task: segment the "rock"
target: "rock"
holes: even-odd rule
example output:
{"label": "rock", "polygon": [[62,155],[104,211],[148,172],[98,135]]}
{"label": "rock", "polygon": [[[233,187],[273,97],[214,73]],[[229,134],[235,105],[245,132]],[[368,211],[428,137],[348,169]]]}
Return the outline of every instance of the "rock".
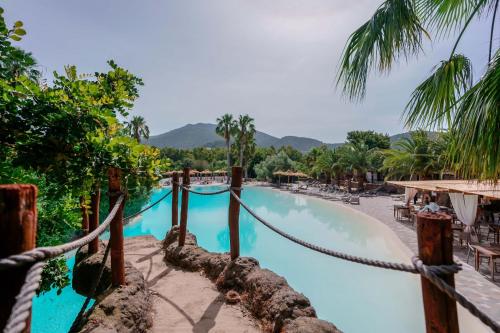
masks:
{"label": "rock", "polygon": [[123,333],[138,333],[147,332],[152,325],[152,303],[147,286],[141,272],[136,269],[127,261],[125,264],[125,271],[126,285],[111,290],[106,294],[101,296],[91,310],[86,320],[77,332],[81,332],[106,333],[110,332]]}
{"label": "rock", "polygon": [[241,257],[229,262],[217,279],[216,284],[219,289],[233,289],[239,291],[245,290],[248,275],[255,269],[259,267],[259,263],[256,259],[249,257]]}
{"label": "rock", "polygon": [[[166,249],[166,248],[174,243],[177,243],[178,239],[179,231],[180,227],[177,225],[172,227],[166,235],[164,240],[163,241],[163,248]],[[188,232],[187,232],[185,241],[185,245],[197,245],[197,241],[196,236]]]}
{"label": "rock", "polygon": [[281,333],[341,333],[341,331],[336,328],[336,326],[329,322],[315,318],[309,317],[300,317],[293,320],[287,322],[285,326],[281,329]]}
{"label": "rock", "polygon": [[[100,247],[102,251],[90,256],[89,257],[87,251],[81,251],[77,254],[73,271],[72,288],[78,293],[85,296],[91,296],[96,279],[102,263],[105,247],[101,242]],[[110,287],[111,283],[111,266],[110,255],[108,255],[101,278],[96,290],[96,295],[100,294]]]}
{"label": "rock", "polygon": [[175,243],[168,246],[165,256],[165,259],[171,263],[175,265],[179,266],[191,271],[199,271],[203,269],[205,263],[208,259],[209,255],[207,251],[197,246],[193,245],[186,245],[182,247],[178,247]]}
{"label": "rock", "polygon": [[225,299],[226,303],[230,304],[234,304],[239,303],[241,299],[239,293],[233,290],[229,290],[225,295]]}
{"label": "rock", "polygon": [[213,254],[211,253],[206,259],[203,265],[204,272],[209,278],[213,280],[217,278],[222,273],[226,266],[230,263],[231,259],[229,254]]}
{"label": "rock", "polygon": [[[248,293],[247,308],[259,318],[265,318],[268,313],[266,305],[268,301],[276,291],[283,287],[287,286],[287,281],[270,270],[265,269],[255,270],[250,273],[247,278],[247,284],[246,289]],[[272,320],[272,317],[267,317],[268,320]]]}
{"label": "rock", "polygon": [[287,320],[293,319],[304,316],[307,317],[316,317],[316,314],[308,299],[302,294],[298,293],[287,285],[286,285],[275,292],[266,304],[266,308],[268,312],[268,315],[274,323],[274,332],[279,332]]}

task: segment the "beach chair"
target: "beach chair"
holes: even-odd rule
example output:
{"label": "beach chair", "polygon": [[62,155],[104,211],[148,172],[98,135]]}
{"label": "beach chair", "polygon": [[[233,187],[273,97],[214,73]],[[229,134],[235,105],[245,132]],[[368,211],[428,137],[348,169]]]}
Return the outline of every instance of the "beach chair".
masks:
{"label": "beach chair", "polygon": [[349,200],[349,203],[355,205],[353,204],[358,205],[360,204],[360,197],[358,196],[351,196]]}

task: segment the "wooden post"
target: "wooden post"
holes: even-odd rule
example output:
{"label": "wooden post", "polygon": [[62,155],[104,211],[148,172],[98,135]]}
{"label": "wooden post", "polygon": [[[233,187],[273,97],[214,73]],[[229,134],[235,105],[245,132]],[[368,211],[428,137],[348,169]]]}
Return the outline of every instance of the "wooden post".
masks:
{"label": "wooden post", "polygon": [[[124,247],[123,229],[123,203],[121,204],[115,216],[111,222],[110,227],[111,256],[112,285],[116,287],[125,284],[124,263],[124,252],[123,245]],[[109,208],[111,211],[120,195],[122,194],[121,189],[121,173],[120,169],[114,168],[110,168],[108,174]]]}
{"label": "wooden post", "polygon": [[85,196],[81,195],[83,196],[80,196],[80,207],[82,215],[82,231],[83,235],[87,235],[89,232],[89,217],[88,210],[86,204]]}
{"label": "wooden post", "polygon": [[[228,214],[229,220],[230,244],[230,249],[231,259],[233,260],[239,257],[240,253],[239,236],[239,217],[240,205],[238,201],[231,195],[230,196],[229,210]],[[242,174],[242,167],[237,166],[233,166],[232,169],[231,187],[234,193],[239,197],[241,196]]]}
{"label": "wooden post", "polygon": [[173,172],[172,177],[172,227],[178,224],[178,198],[179,180],[179,176],[177,172]]}
{"label": "wooden post", "polygon": [[[185,242],[186,235],[187,229],[188,204],[188,197],[189,191],[182,189],[181,206],[181,211],[180,224],[178,244],[179,246],[183,246]],[[183,186],[189,187],[190,181],[190,168],[188,167],[183,169]]]}
{"label": "wooden post", "polygon": [[[419,256],[425,265],[446,265],[453,264],[453,236],[451,226],[451,217],[447,215],[424,212],[417,214],[417,232]],[[450,298],[433,284],[425,278],[421,277],[422,290],[427,333],[459,333],[456,302]],[[451,286],[455,286],[453,273],[442,278]]]}
{"label": "wooden post", "polygon": [[[2,258],[33,249],[36,243],[37,213],[36,203],[37,193],[37,187],[33,185],[29,185],[12,184],[10,185],[0,185],[0,258]],[[25,280],[26,274],[31,265],[25,265],[21,267],[10,268],[0,274],[0,329],[3,331],[15,302],[15,298],[19,292]],[[26,327],[23,331],[25,333],[30,332],[31,320],[31,315],[27,318]]]}
{"label": "wooden post", "polygon": [[[99,225],[99,219],[100,199],[101,195],[100,186],[98,184],[91,195],[91,215],[89,221],[89,232],[94,231]],[[89,243],[89,254],[94,254],[98,252],[99,246],[99,237],[97,237]]]}

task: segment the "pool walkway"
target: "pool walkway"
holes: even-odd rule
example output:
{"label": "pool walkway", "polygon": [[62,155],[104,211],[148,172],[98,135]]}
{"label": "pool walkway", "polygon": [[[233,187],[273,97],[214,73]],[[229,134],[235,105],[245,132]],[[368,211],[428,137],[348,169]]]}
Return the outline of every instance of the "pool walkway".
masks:
{"label": "pool walkway", "polygon": [[[479,308],[490,316],[494,320],[500,323],[500,283],[492,283],[486,276],[477,271],[470,265],[464,262],[463,252],[454,258],[458,261],[462,263],[463,267],[462,271],[456,275],[456,288]],[[374,197],[360,197],[360,205],[347,205],[347,206],[367,214],[383,223],[393,230],[402,241],[414,253],[418,253],[417,239],[415,229],[408,225],[395,221],[393,213],[394,200],[388,196],[378,196]],[[298,195],[310,195],[319,198],[315,193],[307,193],[307,191],[301,191]],[[346,204],[336,201],[332,201],[325,198],[321,198],[337,205],[346,206]],[[470,259],[472,264],[473,258]]]}
{"label": "pool walkway", "polygon": [[225,332],[261,332],[258,325],[253,319],[240,305],[229,305],[225,303],[223,294],[219,293],[211,281],[197,272],[188,272],[167,264],[163,259],[164,254],[160,242],[151,236],[140,236],[125,239],[125,259],[133,264],[135,268],[142,272],[153,298],[153,325],[151,332]]}

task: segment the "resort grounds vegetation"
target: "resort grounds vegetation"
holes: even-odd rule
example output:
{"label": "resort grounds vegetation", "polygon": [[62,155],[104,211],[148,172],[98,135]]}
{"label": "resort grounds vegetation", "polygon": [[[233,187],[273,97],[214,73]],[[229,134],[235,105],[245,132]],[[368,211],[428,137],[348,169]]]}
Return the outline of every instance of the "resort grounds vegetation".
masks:
{"label": "resort grounds vegetation", "polygon": [[[227,141],[224,148],[201,147],[192,149],[179,149],[166,147],[161,149],[160,156],[171,161],[170,170],[180,170],[186,166],[199,171],[208,170],[212,171],[223,170],[234,164],[243,166],[247,177],[270,181],[277,181],[279,177],[274,174],[279,171],[292,171],[304,173],[313,178],[328,183],[345,181],[349,183],[353,180],[357,181],[358,188],[362,189],[365,182],[384,178],[401,180],[406,179],[414,180],[421,179],[439,179],[449,173],[446,163],[449,149],[449,132],[430,132],[418,130],[392,144],[388,135],[371,131],[352,131],[348,133],[344,144],[336,148],[331,148],[325,145],[313,148],[305,153],[289,146],[279,147],[257,147],[251,131],[247,132],[247,140],[243,150],[239,138],[239,125],[232,115],[226,114],[218,118],[217,133]],[[376,179],[365,179],[368,172],[374,175]],[[288,181],[289,177],[284,177],[281,181]],[[296,180],[297,176],[290,179]]]}
{"label": "resort grounds vegetation", "polygon": [[[143,204],[163,171],[169,167],[169,160],[160,158],[160,150],[140,144],[140,137],[149,134],[144,121],[135,117],[127,124],[120,121],[130,116],[128,112],[138,97],[138,87],[143,84],[142,80],[118,65],[113,61],[108,61],[109,68],[107,72],[78,73],[76,66],[64,66],[63,73],[53,72],[53,79],[44,78],[34,56],[15,45],[26,33],[20,20],[7,27],[0,7],[0,183],[30,183],[38,186],[38,219],[37,246],[50,246],[66,242],[82,234],[82,223],[87,223],[90,213],[91,194],[102,189],[103,199],[101,219],[107,215],[107,200],[105,195],[107,186],[107,171],[111,166],[123,169],[123,184],[128,194],[126,213],[134,211]],[[60,291],[69,281],[65,261],[62,257],[49,262],[43,274],[42,293],[56,287]]]}

